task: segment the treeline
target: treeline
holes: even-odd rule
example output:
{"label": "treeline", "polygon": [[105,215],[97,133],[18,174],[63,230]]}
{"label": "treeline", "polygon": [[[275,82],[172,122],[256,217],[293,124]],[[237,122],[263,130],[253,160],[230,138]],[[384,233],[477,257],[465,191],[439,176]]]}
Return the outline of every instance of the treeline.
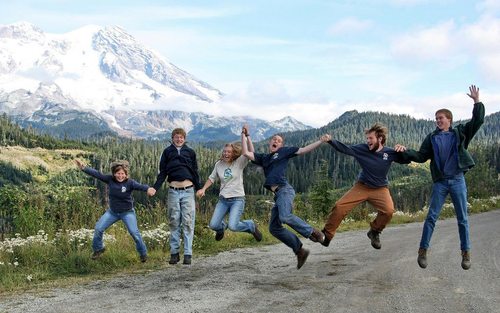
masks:
{"label": "treeline", "polygon": [[[131,165],[131,177],[143,183],[153,184],[157,176],[159,159],[163,150],[170,142],[126,139],[108,135],[96,137],[86,140],[59,140],[46,135],[40,135],[31,129],[23,129],[11,122],[4,114],[0,119],[0,146],[18,145],[29,148],[40,147],[48,149],[78,149],[85,151],[77,156],[93,167],[105,173],[110,173],[109,163],[118,159],[127,159]],[[325,214],[331,206],[355,181],[360,169],[354,158],[336,152],[329,145],[325,144],[313,152],[292,159],[288,168],[288,179],[298,192],[297,203],[298,208],[304,215],[320,217]],[[350,145],[365,142],[364,130],[376,122],[381,122],[389,127],[388,147],[400,142],[411,148],[418,148],[424,137],[436,127],[433,121],[417,120],[408,116],[373,112],[359,113],[351,110],[322,128],[283,134],[286,145],[303,146],[319,139],[322,134],[329,133],[334,138]],[[486,117],[484,124],[469,148],[478,165],[466,175],[470,195],[474,197],[486,197],[499,194],[500,184],[498,177],[500,170],[500,111]],[[404,165],[394,164],[389,174],[390,186],[398,210],[413,211],[421,209],[428,201],[431,178],[427,165]],[[65,190],[72,187],[93,186],[88,192],[105,207],[107,199],[107,186],[78,171],[76,168],[52,177],[44,184],[43,188]],[[248,196],[246,214],[266,215],[270,206],[265,200],[271,196],[263,187],[263,169],[251,164],[245,171],[245,190]],[[24,183],[31,186],[24,191],[36,194],[30,173],[17,169],[6,163],[0,163],[0,188],[10,185],[16,186],[16,192],[22,192]],[[189,143],[196,150],[202,183],[206,180],[219,156],[223,146],[222,142],[217,145]],[[166,208],[167,189],[163,187],[154,198],[147,198],[145,193],[134,193],[137,206],[147,208]],[[201,213],[212,212],[219,186],[215,185],[207,192],[207,196],[197,203]],[[266,152],[268,148],[266,141],[255,143],[257,151]],[[143,213],[151,215],[142,219],[156,220],[158,213]],[[6,206],[15,204],[10,202],[0,201],[0,205]],[[86,203],[92,202],[80,194],[80,199],[86,199]],[[0,207],[0,211],[7,209]]]}

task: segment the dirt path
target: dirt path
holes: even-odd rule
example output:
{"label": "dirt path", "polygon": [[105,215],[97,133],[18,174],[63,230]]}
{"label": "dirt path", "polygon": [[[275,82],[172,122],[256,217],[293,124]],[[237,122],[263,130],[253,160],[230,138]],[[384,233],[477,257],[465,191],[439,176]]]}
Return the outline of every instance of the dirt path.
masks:
{"label": "dirt path", "polygon": [[339,233],[328,249],[303,239],[305,245],[312,252],[302,270],[296,270],[295,257],[284,244],[263,247],[242,249],[221,253],[215,256],[195,259],[192,266],[170,266],[163,270],[143,275],[126,276],[64,289],[57,289],[35,294],[25,294],[0,300],[0,312],[156,312],[356,312],[487,312],[500,313],[500,210],[471,216],[472,266],[468,271],[461,270],[457,227],[455,218],[438,222],[433,239],[428,268],[423,270],[415,263],[422,223],[390,227],[382,235],[382,250],[375,250],[371,247],[365,231]]}

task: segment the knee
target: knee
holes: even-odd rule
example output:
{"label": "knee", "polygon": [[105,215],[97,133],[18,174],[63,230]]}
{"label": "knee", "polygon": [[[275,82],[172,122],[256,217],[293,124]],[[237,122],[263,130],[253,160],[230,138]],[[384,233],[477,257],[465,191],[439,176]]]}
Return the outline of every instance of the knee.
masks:
{"label": "knee", "polygon": [[236,231],[238,227],[238,222],[230,222],[228,225],[229,230],[234,231]]}

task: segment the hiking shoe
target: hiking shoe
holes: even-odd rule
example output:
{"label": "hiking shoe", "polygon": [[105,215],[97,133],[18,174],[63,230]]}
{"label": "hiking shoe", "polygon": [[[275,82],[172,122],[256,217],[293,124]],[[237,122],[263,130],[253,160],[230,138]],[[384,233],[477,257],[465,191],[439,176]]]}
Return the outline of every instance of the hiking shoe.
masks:
{"label": "hiking shoe", "polygon": [[215,240],[218,241],[222,240],[224,236],[224,231],[217,231],[215,236]]}
{"label": "hiking shoe", "polygon": [[148,258],[146,254],[144,255],[140,255],[140,260],[143,264],[144,263],[146,262]]}
{"label": "hiking shoe", "polygon": [[331,241],[331,239],[328,239],[327,234],[326,236],[326,231],[324,228],[321,232],[323,233],[324,237],[323,243],[322,241],[321,244],[326,247],[328,247]]}
{"label": "hiking shoe", "polygon": [[261,242],[263,237],[262,234],[258,229],[257,225],[255,223],[255,229],[253,233],[252,234],[256,241],[260,242],[260,240]]}
{"label": "hiking shoe", "polygon": [[299,251],[298,251],[296,255],[297,257],[297,269],[299,269],[303,266],[306,261],[307,258],[309,254],[309,250],[305,249],[301,247]]}
{"label": "hiking shoe", "polygon": [[309,238],[311,241],[316,242],[323,243],[325,239],[325,235],[322,232],[315,228],[313,228],[313,230]]}
{"label": "hiking shoe", "polygon": [[461,265],[464,270],[468,270],[471,266],[470,253],[469,251],[462,251],[462,260]]}
{"label": "hiking shoe", "polygon": [[183,264],[186,265],[191,265],[192,257],[191,255],[184,255],[184,257]]}
{"label": "hiking shoe", "polygon": [[106,248],[104,247],[101,249],[93,252],[93,253],[91,257],[92,260],[96,260],[97,259],[105,252]]}
{"label": "hiking shoe", "polygon": [[420,248],[418,251],[418,256],[417,261],[419,266],[424,269],[426,268],[428,263],[427,262],[427,249]]}
{"label": "hiking shoe", "polygon": [[177,254],[171,254],[171,257],[169,261],[169,264],[177,264],[180,260],[179,253],[175,253]]}
{"label": "hiking shoe", "polygon": [[372,247],[376,249],[381,249],[381,244],[379,236],[381,232],[370,229],[370,230],[367,234],[368,238],[370,238]]}

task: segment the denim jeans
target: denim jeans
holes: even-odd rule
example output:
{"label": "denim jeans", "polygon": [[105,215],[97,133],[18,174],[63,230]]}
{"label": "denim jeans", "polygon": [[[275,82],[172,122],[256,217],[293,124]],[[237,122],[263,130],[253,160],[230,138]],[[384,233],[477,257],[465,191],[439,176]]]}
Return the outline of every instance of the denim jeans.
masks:
{"label": "denim jeans", "polygon": [[135,242],[138,253],[142,256],[147,254],[147,249],[144,243],[137,224],[137,218],[134,209],[119,213],[114,212],[109,208],[101,217],[96,224],[94,234],[92,246],[93,250],[96,251],[103,249],[103,235],[106,229],[119,220],[122,220],[126,227],[129,233],[132,237]]}
{"label": "denim jeans", "polygon": [[[253,233],[255,230],[255,225],[252,220],[248,220],[240,221],[241,216],[243,213],[245,202],[245,198],[243,197],[223,198],[225,197],[220,196],[215,208],[213,215],[209,224],[209,226],[213,231],[219,232],[223,231],[228,227],[231,231],[238,232],[244,232]],[[228,224],[225,223],[224,218],[229,212]]]}
{"label": "denim jeans", "polygon": [[185,190],[176,190],[169,188],[168,195],[168,210],[169,226],[171,234],[170,235],[170,254],[176,254],[180,252],[181,232],[183,235],[184,251],[184,255],[192,255],[192,247],[194,235],[195,217],[195,205],[194,188],[190,188]]}
{"label": "denim jeans", "polygon": [[293,202],[295,195],[294,189],[288,184],[285,185],[280,187],[276,193],[274,199],[275,203],[272,209],[269,228],[271,234],[288,246],[296,253],[299,251],[302,246],[300,239],[292,232],[283,226],[284,223],[303,236],[307,238],[311,235],[313,228],[300,218],[292,214]]}
{"label": "denim jeans", "polygon": [[462,251],[470,251],[469,230],[467,208],[467,189],[463,173],[450,178],[438,181],[433,184],[429,209],[423,228],[420,248],[427,249],[429,248],[429,244],[433,233],[436,221],[439,217],[443,205],[448,194],[450,194],[456,215],[460,240],[460,247]]}

